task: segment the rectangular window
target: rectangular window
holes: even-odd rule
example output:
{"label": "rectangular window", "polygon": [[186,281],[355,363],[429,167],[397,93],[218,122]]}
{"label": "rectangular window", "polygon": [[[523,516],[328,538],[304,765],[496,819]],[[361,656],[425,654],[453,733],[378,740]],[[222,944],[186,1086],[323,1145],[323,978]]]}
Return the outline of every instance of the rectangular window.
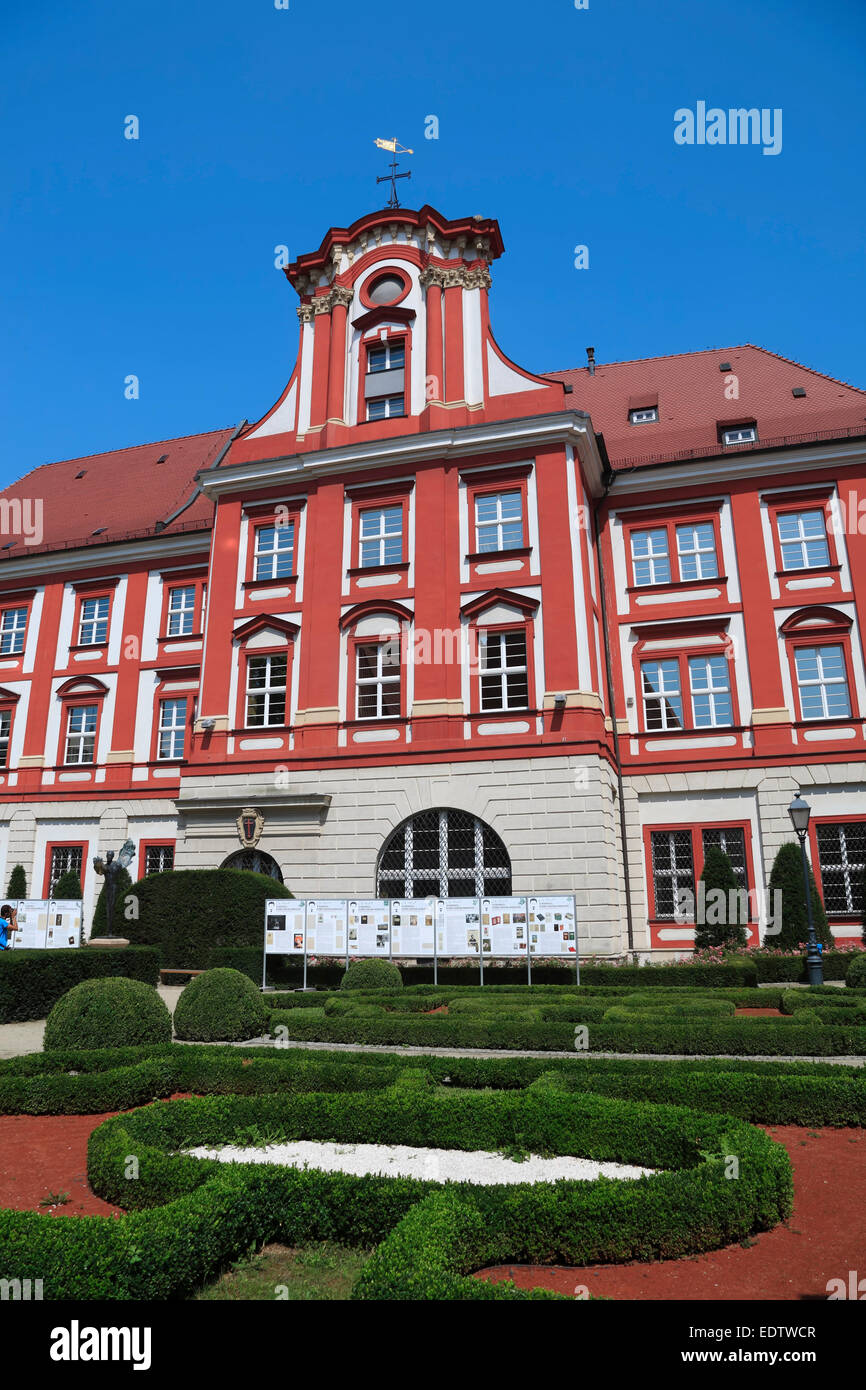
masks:
{"label": "rectangular window", "polygon": [[70,845],[68,846],[52,846],[51,851],[48,890],[48,897],[53,896],[56,885],[61,876],[68,872],[76,873],[81,881],[84,849],[83,845]]}
{"label": "rectangular window", "polygon": [[5,656],[19,654],[24,651],[24,642],[28,612],[27,607],[5,609],[0,616],[0,655]]}
{"label": "rectangular window", "polygon": [[378,343],[367,350],[364,395],[366,407],[366,420],[371,421],[405,416],[405,365],[406,357],[405,340],[398,340]]}
{"label": "rectangular window", "polygon": [[107,641],[110,604],[110,596],[82,599],[80,620],[79,645],[102,645]]}
{"label": "rectangular window", "polygon": [[148,875],[170,871],[174,869],[174,845],[147,845],[145,849],[144,866],[144,874]]}
{"label": "rectangular window", "polygon": [[184,747],[187,718],[187,700],[183,698],[174,698],[160,701],[157,756],[161,760],[177,760],[184,758]]}
{"label": "rectangular window", "polygon": [[370,349],[367,356],[367,369],[369,374],[404,368],[405,364],[405,344],[401,341],[390,344],[384,344],[380,347]]}
{"label": "rectangular window", "polygon": [[271,524],[255,528],[255,557],[254,576],[256,580],[267,580],[290,577],[294,572],[294,545],[295,525],[294,520],[288,520],[280,524]]}
{"label": "rectangular window", "polygon": [[727,658],[722,655],[689,657],[688,662],[694,728],[700,728],[729,726],[734,722],[729,681],[729,672]]}
{"label": "rectangular window", "polygon": [[176,587],[169,589],[168,620],[167,632],[169,636],[180,636],[192,634],[194,627],[195,603],[195,585]]}
{"label": "rectangular window", "polygon": [[288,659],[286,654],[251,657],[247,662],[246,723],[247,727],[280,726],[285,725]]}
{"label": "rectangular window", "polygon": [[672,577],[668,546],[667,532],[665,527],[651,530],[633,531],[631,537],[632,559],[635,585],[643,586],[670,582]]}
{"label": "rectangular window", "polygon": [[677,525],[676,536],[680,579],[685,581],[718,578],[718,564],[716,552],[715,531],[712,522],[702,522],[697,524]]}
{"label": "rectangular window", "polygon": [[403,395],[394,395],[370,399],[367,405],[367,419],[371,421],[389,418],[403,417],[405,413],[405,404]]}
{"label": "rectangular window", "polygon": [[711,848],[717,848],[727,855],[731,863],[739,888],[749,890],[746,853],[745,834],[743,827],[729,827],[719,828],[709,827],[702,830],[703,857],[706,858],[707,851]]}
{"label": "rectangular window", "polygon": [[725,429],[722,434],[722,441],[724,445],[731,445],[754,442],[757,442],[757,429],[755,425],[747,425],[747,426]]}
{"label": "rectangular window", "polygon": [[629,420],[631,424],[640,424],[654,422],[658,421],[658,407],[646,407],[648,408],[635,409],[629,410]]}
{"label": "rectangular window", "polygon": [[71,706],[68,715],[65,760],[66,765],[92,764],[95,760],[95,740],[97,725],[98,709],[96,705]]}
{"label": "rectangular window", "polygon": [[641,679],[644,703],[645,729],[653,731],[683,728],[683,705],[680,687],[679,662],[675,658],[641,663]]}
{"label": "rectangular window", "polygon": [[651,831],[651,847],[655,918],[676,920],[679,896],[683,892],[691,893],[694,902],[695,884],[691,831],[687,830]]}
{"label": "rectangular window", "polygon": [[862,917],[865,905],[863,899],[864,869],[866,869],[866,821],[829,824],[816,824],[815,832],[824,904],[829,915]]}
{"label": "rectangular window", "polygon": [[0,767],[8,767],[9,757],[9,748],[11,731],[12,715],[10,710],[4,710],[0,712]]}
{"label": "rectangular window", "polygon": [[786,512],[777,514],[777,524],[783,571],[823,567],[830,564],[830,555],[827,537],[824,512],[818,508],[800,512]]}
{"label": "rectangular window", "polygon": [[481,711],[490,711],[528,708],[529,696],[527,666],[526,631],[515,631],[492,633],[481,631],[479,635],[480,703]]}
{"label": "rectangular window", "polygon": [[477,554],[523,548],[522,494],[519,489],[514,491],[480,494],[475,500],[476,542]]}
{"label": "rectangular window", "polygon": [[361,511],[359,531],[359,566],[363,568],[400,564],[402,560],[403,507],[397,505]]}
{"label": "rectangular window", "polygon": [[358,645],[356,649],[356,718],[361,719],[393,718],[401,716],[401,679],[399,642],[393,641]]}
{"label": "rectangular window", "polygon": [[843,646],[835,645],[795,648],[795,663],[802,720],[813,720],[850,717],[851,710]]}

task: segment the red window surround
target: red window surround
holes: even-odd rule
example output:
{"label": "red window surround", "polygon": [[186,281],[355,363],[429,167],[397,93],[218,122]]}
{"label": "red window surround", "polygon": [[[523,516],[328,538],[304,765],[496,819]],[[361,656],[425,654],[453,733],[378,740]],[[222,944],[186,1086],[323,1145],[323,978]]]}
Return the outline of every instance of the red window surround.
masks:
{"label": "red window surround", "polygon": [[[721,501],[714,501],[658,511],[645,511],[624,514],[622,527],[626,559],[628,592],[640,593],[649,590],[670,589],[685,590],[703,587],[709,583],[726,584],[720,533],[720,521]],[[677,526],[711,524],[713,528],[718,579],[681,579],[680,574],[676,530]],[[637,585],[635,579],[632,552],[632,532],[665,530],[671,577],[669,582],[653,585]]]}
{"label": "red window surround", "polygon": [[[832,608],[821,606],[801,610],[791,615],[781,626],[780,630],[784,635],[795,708],[793,712],[795,720],[806,728],[818,723],[833,723],[848,724],[859,718],[858,706],[851,647],[852,619]],[[832,644],[842,648],[851,714],[821,721],[803,718],[795,660],[795,653],[798,647],[819,647]]]}
{"label": "red window surround", "polygon": [[[342,631],[347,634],[347,656],[345,692],[347,723],[356,724],[360,728],[404,721],[407,717],[407,695],[406,662],[409,645],[409,631],[413,618],[411,610],[393,600],[371,599],[356,605],[341,618],[340,625]],[[398,715],[384,716],[380,719],[357,718],[357,650],[359,646],[392,643],[399,644],[400,680],[400,709]],[[357,634],[356,629],[361,620],[375,615],[396,618],[400,624],[399,633],[390,632]]]}
{"label": "red window surround", "polygon": [[[347,489],[346,494],[351,500],[351,545],[349,554],[350,562],[347,574],[352,578],[379,573],[406,572],[409,568],[409,533],[408,526],[409,498],[415,485],[412,481],[359,489]],[[401,548],[402,560],[396,564],[362,567],[360,563],[360,529],[362,512],[396,506],[401,507],[402,519]]]}
{"label": "red window surround", "polygon": [[[69,651],[96,650],[104,652],[107,647],[110,636],[114,609],[115,592],[118,580],[116,579],[85,581],[73,586],[76,597],[73,624]],[[86,599],[109,598],[106,635],[105,642],[80,644],[82,609]]]}
{"label": "red window surround", "polygon": [[[635,698],[638,714],[638,726],[641,734],[666,737],[689,731],[711,735],[717,730],[736,730],[741,726],[732,646],[723,622],[714,621],[647,629],[633,649],[633,665]],[[726,660],[732,715],[731,725],[694,725],[692,691],[688,664],[690,657],[724,656]],[[683,730],[650,729],[646,727],[645,703],[641,667],[644,662],[667,661],[678,661],[679,687],[683,710]],[[684,636],[706,638],[705,642],[683,649],[679,644]],[[653,642],[652,648],[647,651],[648,642]],[[664,647],[655,645],[664,642]]]}
{"label": "red window surround", "polygon": [[[468,549],[467,560],[471,563],[485,562],[504,557],[512,559],[528,559],[531,554],[528,530],[528,480],[532,472],[532,464],[526,464],[481,471],[463,471],[460,478],[467,484],[468,518]],[[476,499],[480,497],[518,491],[521,495],[521,521],[524,544],[520,547],[499,551],[477,552]]]}
{"label": "red window surround", "polygon": [[51,841],[46,845],[45,862],[42,897],[47,900],[50,896],[52,855],[55,849],[62,849],[77,848],[81,850],[81,860],[80,879],[83,890],[88,862],[88,843],[79,841]]}
{"label": "red window surround", "polygon": [[[411,399],[411,379],[412,333],[409,323],[396,327],[387,327],[384,336],[378,333],[374,336],[362,338],[360,343],[357,424],[389,425],[404,420],[410,415]],[[404,405],[404,413],[402,417],[389,417],[373,421],[367,420],[367,399],[365,395],[365,385],[368,374],[368,355],[370,351],[385,346],[395,346],[402,342],[404,349],[404,387],[403,391]],[[382,310],[375,310],[376,313],[389,313],[392,306],[383,306]],[[359,326],[357,319],[354,326]]]}
{"label": "red window surround", "polygon": [[[59,738],[56,751],[55,771],[95,768],[98,764],[99,744],[102,725],[104,701],[109,689],[100,681],[92,677],[80,676],[69,679],[58,688],[57,694],[61,702],[61,712]],[[95,705],[97,709],[97,720],[94,735],[94,763],[66,764],[65,760],[70,711],[75,707]]]}
{"label": "red window surround", "polygon": [[176,840],[172,838],[168,839],[152,838],[146,840],[141,842],[139,849],[138,878],[144,878],[146,870],[147,851],[152,848],[165,847],[169,847],[173,849],[176,847]]}
{"label": "red window surround", "polygon": [[[832,520],[831,503],[833,495],[833,487],[822,489],[798,492],[789,492],[776,496],[766,496],[773,540],[776,577],[780,579],[788,579],[814,575],[838,574],[841,570]],[[830,563],[826,566],[803,569],[784,569],[779,533],[778,518],[787,514],[820,510],[823,514]]]}
{"label": "red window surround", "polygon": [[[866,814],[846,812],[834,815],[822,816],[811,816],[809,824],[809,859],[822,900],[827,905],[818,847],[817,828],[824,825],[855,824],[866,824]],[[862,928],[861,920],[863,913],[851,914],[828,911],[828,917],[833,924],[848,926],[851,939],[860,939]],[[862,909],[866,912],[866,902]]]}
{"label": "red window surround", "polygon": [[12,766],[11,757],[11,750],[14,733],[16,708],[21,695],[9,690],[4,687],[0,687],[0,715],[9,715],[9,729],[7,745],[7,754],[5,762],[0,762],[0,774]]}
{"label": "red window surround", "polygon": [[5,664],[14,661],[20,664],[25,652],[32,610],[32,603],[35,596],[35,589],[8,592],[0,596],[0,613],[10,610],[21,609],[26,609],[26,616],[23,634],[22,649],[18,652],[0,652],[0,658]]}
{"label": "red window surround", "polygon": [[[301,514],[306,504],[306,498],[287,497],[281,503],[244,506],[244,517],[248,524],[248,540],[243,587],[244,591],[296,584],[300,568],[300,548]],[[256,532],[259,527],[287,525],[294,523],[292,574],[275,579],[255,579],[256,547]]]}
{"label": "red window surround", "polygon": [[[483,710],[481,700],[481,679],[479,638],[481,631],[492,634],[519,631],[525,633],[528,701],[523,713],[535,712],[537,700],[534,664],[535,615],[538,609],[538,601],[510,591],[497,588],[461,606],[461,615],[470,619],[470,665],[471,714],[485,717],[510,716],[518,707],[505,710]],[[522,622],[517,618],[490,625],[480,624],[478,620],[487,611],[500,603],[521,611],[524,617]]]}
{"label": "red window surround", "polygon": [[[239,658],[234,733],[242,733],[249,729],[257,733],[267,734],[269,729],[277,731],[290,726],[292,718],[291,704],[295,647],[295,640],[300,629],[296,624],[266,615],[258,615],[234,631],[233,638],[239,645]],[[286,655],[286,703],[284,724],[246,726],[246,706],[249,662],[255,657]],[[246,645],[248,638],[264,630],[274,631],[274,640],[265,645],[248,649]]]}
{"label": "red window surround", "polygon": [[[162,575],[162,608],[158,641],[163,642],[181,641],[201,637],[203,633],[203,615],[207,573],[201,569],[187,573],[173,571]],[[192,631],[187,634],[169,634],[170,595],[171,589],[195,588],[195,595],[192,624]]]}
{"label": "red window surround", "polygon": [[[691,835],[694,888],[696,896],[704,864],[703,831],[737,829],[743,830],[746,866],[746,888],[751,894],[756,887],[751,837],[751,825],[748,821],[733,820],[729,821],[708,821],[697,824],[689,823],[665,823],[643,827],[644,859],[650,924],[654,927],[670,926],[676,919],[669,917],[659,917],[656,910],[651,837],[652,833],[682,832]],[[753,901],[750,895],[749,902],[749,921],[754,922]],[[683,920],[675,923],[684,927],[694,927],[694,922]],[[754,927],[753,934],[758,935]]]}
{"label": "red window surround", "polygon": [[[153,716],[151,726],[150,764],[164,766],[173,762],[185,761],[189,755],[198,697],[198,668],[193,668],[187,672],[180,668],[158,672],[161,678],[154,695]],[[159,758],[159,727],[161,702],[173,699],[184,699],[187,703],[184,745],[184,754],[182,759]],[[166,681],[171,685],[186,683],[185,676],[189,677],[189,688],[179,689],[166,689]]]}

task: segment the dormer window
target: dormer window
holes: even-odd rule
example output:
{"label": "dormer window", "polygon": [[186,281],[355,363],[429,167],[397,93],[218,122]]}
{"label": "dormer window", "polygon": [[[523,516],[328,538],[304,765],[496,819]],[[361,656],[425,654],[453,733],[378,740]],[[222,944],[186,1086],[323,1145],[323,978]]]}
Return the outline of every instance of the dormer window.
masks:
{"label": "dormer window", "polygon": [[747,424],[741,426],[726,428],[722,430],[722,443],[726,446],[758,442],[757,429],[756,424]]}
{"label": "dormer window", "polygon": [[653,406],[639,409],[633,409],[629,411],[629,423],[635,425],[644,424],[658,421],[658,407]]}
{"label": "dormer window", "polygon": [[401,338],[390,341],[380,341],[367,348],[365,383],[366,419],[370,421],[405,416],[405,340]]}

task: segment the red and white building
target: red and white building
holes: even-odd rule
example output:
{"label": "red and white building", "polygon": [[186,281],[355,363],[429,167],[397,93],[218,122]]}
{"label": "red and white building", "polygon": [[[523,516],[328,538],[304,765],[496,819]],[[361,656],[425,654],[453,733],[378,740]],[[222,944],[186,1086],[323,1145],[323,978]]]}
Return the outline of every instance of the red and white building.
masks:
{"label": "red and white building", "polygon": [[[131,835],[139,847],[139,872],[240,863],[277,873],[299,896],[575,891],[584,953],[688,949],[694,931],[674,916],[674,894],[697,878],[708,846],[722,844],[746,888],[762,890],[778,846],[791,836],[786,807],[799,786],[812,803],[811,853],[837,938],[859,938],[859,884],[866,843],[866,673],[859,618],[866,608],[865,393],[752,345],[536,374],[505,358],[488,318],[491,268],[504,249],[497,222],[476,217],[450,221],[430,207],[379,211],[327,233],[319,248],[286,268],[301,319],[297,362],[276,405],[256,423],[44,466],[0,494],[7,540],[0,555],[0,877],[22,862],[32,895],[47,893],[62,868],[81,867],[89,906],[96,888],[90,859]],[[15,533],[16,519],[42,505],[40,542]]]}

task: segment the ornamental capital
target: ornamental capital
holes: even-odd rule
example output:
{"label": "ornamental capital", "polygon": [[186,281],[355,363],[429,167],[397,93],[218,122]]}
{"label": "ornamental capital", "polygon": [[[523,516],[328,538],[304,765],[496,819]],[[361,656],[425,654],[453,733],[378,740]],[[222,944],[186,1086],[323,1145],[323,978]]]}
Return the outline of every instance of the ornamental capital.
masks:
{"label": "ornamental capital", "polygon": [[490,288],[492,282],[489,269],[485,266],[468,267],[461,263],[454,266],[429,265],[422,270],[419,277],[420,284],[424,287],[434,285],[444,288],[462,287],[466,289]]}

